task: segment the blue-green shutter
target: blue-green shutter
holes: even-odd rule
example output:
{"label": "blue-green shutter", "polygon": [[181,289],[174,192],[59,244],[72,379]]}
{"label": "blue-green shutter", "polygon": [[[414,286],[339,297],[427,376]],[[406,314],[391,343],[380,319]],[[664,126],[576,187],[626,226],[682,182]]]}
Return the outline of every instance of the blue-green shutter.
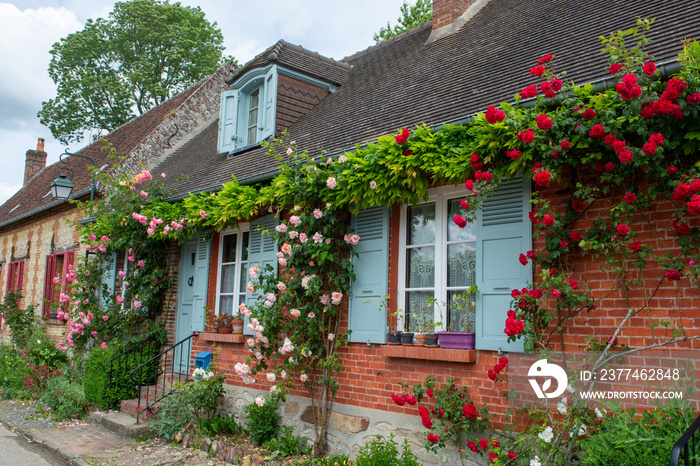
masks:
{"label": "blue-green shutter", "polygon": [[476,302],[477,306],[476,323],[476,345],[478,349],[513,351],[523,351],[523,340],[507,343],[507,336],[504,331],[512,289],[526,287],[532,280],[532,269],[530,265],[524,266],[519,262],[519,255],[531,249],[532,239],[531,225],[528,214],[529,210],[530,188],[529,180],[519,178],[503,182],[499,191],[485,200],[481,211],[477,213],[477,277],[476,281],[479,291]]}
{"label": "blue-green shutter", "polygon": [[104,272],[102,276],[102,282],[103,286],[101,292],[101,303],[104,308],[108,304],[107,297],[112,296],[115,292],[117,269],[117,260],[118,256],[116,252],[112,252],[111,254],[104,257]]}
{"label": "blue-green shutter", "polygon": [[204,313],[207,302],[208,284],[210,257],[210,241],[201,236],[197,241],[196,254],[193,303],[192,314],[192,331],[204,331],[205,323],[205,317]]}
{"label": "blue-green shutter", "polygon": [[[277,272],[277,258],[276,254],[278,250],[272,235],[274,234],[274,229],[278,223],[274,215],[270,214],[251,222],[250,226],[248,250],[248,268],[259,265],[262,272],[268,264],[273,267],[275,275]],[[250,308],[255,304],[259,295],[257,291],[254,293],[246,293],[246,306]],[[253,334],[247,328],[249,319],[245,318],[244,334]],[[242,270],[241,273],[245,273],[249,281],[251,281],[247,270]]]}
{"label": "blue-green shutter", "polygon": [[277,66],[272,66],[265,76],[262,92],[261,112],[259,127],[261,134],[260,141],[264,140],[270,137],[274,136],[276,113],[277,83]]}
{"label": "blue-green shutter", "polygon": [[219,128],[218,153],[229,152],[237,147],[237,130],[236,132],[237,125],[239,100],[238,96],[239,92],[236,90],[222,91],[220,107]]}
{"label": "blue-green shutter", "polygon": [[385,306],[380,308],[380,304],[388,293],[389,231],[389,207],[373,207],[362,211],[352,218],[353,229],[360,236],[360,240],[355,249],[358,255],[353,261],[353,270],[356,275],[356,279],[352,284],[350,297],[349,316],[350,341],[366,343],[386,343],[387,333],[387,314]]}

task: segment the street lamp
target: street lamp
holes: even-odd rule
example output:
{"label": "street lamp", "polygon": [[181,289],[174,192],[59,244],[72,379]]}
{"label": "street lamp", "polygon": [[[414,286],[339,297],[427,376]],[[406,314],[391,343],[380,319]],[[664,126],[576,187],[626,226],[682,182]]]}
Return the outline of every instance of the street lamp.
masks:
{"label": "street lamp", "polygon": [[[95,161],[90,157],[75,153],[70,153],[66,151],[60,155],[59,160],[63,165],[62,167],[54,167],[54,179],[50,187],[53,198],[61,198],[65,199],[69,197],[72,191],[74,186],[72,182],[73,174],[73,170],[66,167],[66,161],[62,160],[64,155],[71,156],[75,156],[87,159],[96,167]],[[95,175],[93,171],[92,177],[91,192],[91,202],[89,216],[92,217],[92,202],[94,201],[96,188],[95,181]],[[70,178],[63,174],[56,177],[56,169],[59,168],[70,173]]]}

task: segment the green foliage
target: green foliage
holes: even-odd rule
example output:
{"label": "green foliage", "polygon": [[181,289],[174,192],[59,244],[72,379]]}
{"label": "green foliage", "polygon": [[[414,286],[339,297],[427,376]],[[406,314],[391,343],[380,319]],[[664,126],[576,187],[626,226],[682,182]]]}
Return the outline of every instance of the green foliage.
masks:
{"label": "green foliage", "polygon": [[277,437],[264,442],[263,446],[269,450],[270,450],[272,459],[278,456],[288,457],[293,456],[307,455],[311,454],[311,448],[307,445],[308,439],[305,437],[299,437],[294,434],[294,428],[290,426],[283,426],[281,430],[281,434]]}
{"label": "green foliage", "polygon": [[255,401],[243,408],[248,418],[246,426],[252,441],[258,445],[262,445],[278,436],[280,429],[280,417],[278,413],[279,395],[273,393],[264,398],[261,396],[257,397]]}
{"label": "green foliage", "polygon": [[432,20],[432,0],[416,0],[416,4],[408,4],[405,0],[401,8],[401,16],[397,20],[398,23],[392,27],[388,21],[386,27],[381,27],[379,31],[374,34],[373,38],[377,44],[396,36],[410,29],[417,27],[424,23]]}
{"label": "green foliage", "polygon": [[25,377],[29,375],[30,370],[27,358],[23,355],[22,351],[8,345],[0,345],[0,398],[19,398],[24,396]]}
{"label": "green foliage", "polygon": [[13,289],[8,292],[0,306],[0,315],[4,316],[5,323],[9,326],[11,339],[16,348],[26,348],[40,321],[39,317],[35,315],[36,305],[31,305],[21,309],[20,302],[22,298],[21,290]]}
{"label": "green foliage", "polygon": [[404,442],[401,451],[400,451],[392,433],[387,439],[379,435],[361,448],[355,461],[355,466],[420,466],[420,463],[417,458],[408,445],[408,439],[404,438]]}
{"label": "green foliage", "polygon": [[[581,465],[586,466],[601,466],[605,465],[628,466],[667,465],[672,447],[685,430],[694,420],[694,410],[689,407],[681,408],[671,405],[638,413],[633,410],[614,409],[610,415],[606,415],[584,445],[581,455]],[[694,459],[700,460],[700,453]]]}
{"label": "green foliage", "polygon": [[311,464],[318,466],[352,466],[353,464],[350,460],[348,455],[343,454],[339,455],[332,454],[325,457],[319,458],[314,459]]}
{"label": "green foliage", "polygon": [[85,415],[88,404],[82,387],[77,383],[70,380],[62,376],[54,377],[47,382],[46,387],[41,396],[40,401],[46,407],[50,408],[52,420],[61,421],[68,419],[80,418]]}
{"label": "green foliage", "polygon": [[221,31],[207,20],[199,7],[189,7],[156,0],[135,0],[116,3],[108,18],[89,19],[83,30],[70,34],[53,45],[48,73],[58,87],[56,98],[42,103],[42,108],[38,115],[42,124],[49,127],[54,137],[64,143],[79,142],[86,131],[109,132],[136,116],[146,112],[214,71],[222,60],[223,38]]}
{"label": "green foliage", "polygon": [[160,402],[157,408],[155,417],[146,416],[150,429],[159,437],[171,439],[189,423],[199,423],[201,419],[211,417],[217,410],[224,393],[223,382],[223,377],[221,373],[208,372],[204,377],[197,378],[192,382],[179,385],[176,392],[170,395]]}
{"label": "green foliage", "polygon": [[245,433],[245,428],[237,422],[233,415],[224,415],[219,414],[209,417],[203,417],[197,420],[197,425],[200,431],[204,436],[211,437],[226,434],[234,434]]}
{"label": "green foliage", "polygon": [[47,337],[43,329],[39,328],[34,331],[27,343],[27,358],[38,366],[42,365],[53,369],[57,369],[62,367],[68,363],[68,356],[65,352],[58,349]]}

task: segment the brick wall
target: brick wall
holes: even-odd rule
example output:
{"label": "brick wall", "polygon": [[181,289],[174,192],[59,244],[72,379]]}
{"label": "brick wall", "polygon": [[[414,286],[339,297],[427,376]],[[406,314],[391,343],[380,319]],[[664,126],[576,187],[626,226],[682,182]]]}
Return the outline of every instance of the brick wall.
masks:
{"label": "brick wall", "polygon": [[437,29],[449,25],[462,15],[475,0],[433,0],[433,21],[432,25],[433,29]]}

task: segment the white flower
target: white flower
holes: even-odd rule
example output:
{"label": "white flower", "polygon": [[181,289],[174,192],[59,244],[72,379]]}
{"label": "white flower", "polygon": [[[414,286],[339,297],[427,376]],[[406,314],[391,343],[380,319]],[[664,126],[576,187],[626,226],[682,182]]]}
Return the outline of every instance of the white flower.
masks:
{"label": "white flower", "polygon": [[278,233],[283,233],[287,232],[288,227],[284,224],[280,224],[275,227],[275,228]]}
{"label": "white flower", "polygon": [[333,189],[336,187],[337,183],[336,179],[333,177],[329,177],[326,182],[327,185],[329,189]]}
{"label": "white flower", "polygon": [[268,373],[266,376],[268,381],[273,382],[277,381],[276,380],[276,375],[273,373]]}
{"label": "white flower", "polygon": [[323,214],[321,210],[317,209],[316,208],[313,212],[313,216],[317,219],[321,219],[323,216]]}
{"label": "white flower", "polygon": [[331,296],[332,298],[332,303],[333,305],[337,305],[340,304],[341,300],[342,300],[343,294],[339,292],[332,292]]}
{"label": "white flower", "polygon": [[260,407],[264,406],[266,400],[266,398],[260,395],[256,397],[255,400],[256,405],[260,406]]}
{"label": "white flower", "polygon": [[377,185],[376,181],[370,181],[370,183],[369,185],[372,190],[376,190],[377,189]]}
{"label": "white flower", "polygon": [[292,343],[289,339],[286,336],[283,345],[279,349],[279,353],[283,355],[290,353],[294,350],[294,347]]}
{"label": "white flower", "polygon": [[557,403],[557,410],[562,414],[566,414],[567,410],[567,399],[566,397]]}
{"label": "white flower", "polygon": [[546,429],[538,434],[538,437],[547,443],[551,442],[554,436],[553,430],[551,426],[548,426]]}
{"label": "white flower", "polygon": [[597,418],[602,419],[605,417],[605,411],[601,412],[601,410],[600,409],[596,407],[595,409],[595,413]]}
{"label": "white flower", "polygon": [[241,363],[240,362],[235,364],[234,369],[236,373],[242,376],[247,374],[250,372],[250,368],[247,364]]}
{"label": "white flower", "polygon": [[584,424],[582,424],[578,431],[578,435],[579,437],[584,435],[586,434],[587,426]]}
{"label": "white flower", "polygon": [[541,466],[541,463],[538,456],[534,456],[536,457],[530,461],[529,466]]}
{"label": "white flower", "polygon": [[300,379],[303,383],[304,382],[308,381],[309,378],[307,374],[303,373],[300,375]]}
{"label": "white flower", "polygon": [[282,370],[280,374],[280,376],[282,379],[286,379],[287,378],[287,374],[286,371]]}

